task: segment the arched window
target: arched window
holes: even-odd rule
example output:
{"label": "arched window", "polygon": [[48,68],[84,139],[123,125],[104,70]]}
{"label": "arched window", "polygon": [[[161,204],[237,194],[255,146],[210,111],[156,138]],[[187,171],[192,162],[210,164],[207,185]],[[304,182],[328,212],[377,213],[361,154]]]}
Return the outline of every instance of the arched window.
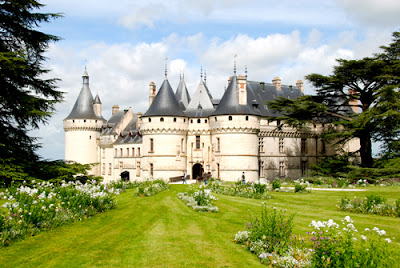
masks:
{"label": "arched window", "polygon": [[148,122],[151,122],[151,118],[150,119],[149,117]]}
{"label": "arched window", "polygon": [[201,123],[201,120],[199,119],[198,118],[197,123]]}
{"label": "arched window", "polygon": [[175,122],[178,120],[175,118],[172,120]]}
{"label": "arched window", "polygon": [[164,122],[164,118],[161,117],[160,120],[160,122]]}
{"label": "arched window", "polygon": [[205,119],[205,123],[207,123],[207,119]]}
{"label": "arched window", "polygon": [[193,120],[191,119],[190,123],[193,123]]}
{"label": "arched window", "polygon": [[245,120],[248,121],[249,119],[248,115],[247,117],[246,115]]}
{"label": "arched window", "polygon": [[217,117],[215,117],[215,121],[217,121]]}
{"label": "arched window", "polygon": [[230,121],[232,121],[232,116],[229,116],[228,119]]}
{"label": "arched window", "polygon": [[84,124],[86,121],[87,120],[84,120]]}

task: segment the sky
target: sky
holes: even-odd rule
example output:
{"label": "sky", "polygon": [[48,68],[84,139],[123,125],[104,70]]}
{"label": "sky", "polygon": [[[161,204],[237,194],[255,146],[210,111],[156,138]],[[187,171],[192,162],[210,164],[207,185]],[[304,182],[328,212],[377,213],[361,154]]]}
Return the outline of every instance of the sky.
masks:
{"label": "sky", "polygon": [[305,94],[312,94],[316,92],[304,77],[310,73],[331,74],[337,58],[350,59],[360,59],[381,51],[379,47],[391,43],[392,33],[400,30],[400,1],[396,0],[282,0],[278,1],[262,0],[140,0],[119,0],[115,2],[107,0],[43,0],[44,7],[39,12],[63,13],[63,17],[40,25],[40,31],[62,37],[61,41],[51,44],[46,54],[48,59],[43,66],[51,70],[46,76],[59,78],[58,90],[65,92],[64,101],[56,106],[56,111],[46,124],[30,133],[38,138],[43,147],[38,152],[43,159],[64,159],[65,134],[63,128],[63,120],[70,113],[82,87],[82,75],[86,66],[90,79],[90,86],[93,96],[98,93],[102,102],[103,115],[107,120],[111,115],[111,108],[115,103],[122,109],[131,108],[133,112],[145,112],[148,108],[149,82],[155,82],[158,89],[164,79],[164,68],[167,63],[169,84],[176,90],[182,72],[190,94],[194,93],[200,81],[201,68],[206,73],[207,85],[214,98],[221,98],[228,79],[233,73],[235,59],[238,73],[243,75],[247,66],[249,80],[269,82],[276,76],[280,76],[283,85],[295,85],[298,79],[305,81]]}

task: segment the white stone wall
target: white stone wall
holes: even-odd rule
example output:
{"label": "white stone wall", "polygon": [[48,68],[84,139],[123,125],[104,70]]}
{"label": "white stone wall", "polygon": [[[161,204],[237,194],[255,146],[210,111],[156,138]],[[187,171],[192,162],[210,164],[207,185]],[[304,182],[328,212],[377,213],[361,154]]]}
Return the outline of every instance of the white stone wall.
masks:
{"label": "white stone wall", "polygon": [[[91,120],[76,119],[72,120],[64,120],[65,140],[65,161],[74,161],[82,164],[86,164],[99,163],[98,158],[98,146],[100,134],[100,130],[103,122],[102,120]],[[88,173],[94,175],[99,175],[99,168],[100,167],[96,166]]]}

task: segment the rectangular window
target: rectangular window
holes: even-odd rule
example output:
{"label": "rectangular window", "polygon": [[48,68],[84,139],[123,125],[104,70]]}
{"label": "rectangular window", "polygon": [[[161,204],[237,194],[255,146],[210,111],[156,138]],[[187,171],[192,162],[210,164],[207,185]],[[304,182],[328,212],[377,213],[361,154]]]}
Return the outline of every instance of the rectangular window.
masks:
{"label": "rectangular window", "polygon": [[264,177],[264,163],[263,161],[259,161],[259,177]]}
{"label": "rectangular window", "polygon": [[105,175],[106,170],[106,166],[103,162],[102,169],[102,175]]}
{"label": "rectangular window", "polygon": [[217,138],[217,152],[220,152],[220,138]]}
{"label": "rectangular window", "polygon": [[123,154],[123,148],[120,148],[120,155],[122,158]]}
{"label": "rectangular window", "polygon": [[283,138],[279,138],[279,151],[280,153],[284,153],[284,139]]}
{"label": "rectangular window", "polygon": [[307,140],[306,138],[302,138],[301,141],[301,154],[306,154],[307,152]]}
{"label": "rectangular window", "polygon": [[117,149],[115,147],[115,157],[117,157]]}
{"label": "rectangular window", "polygon": [[301,175],[304,176],[305,176],[305,175],[307,171],[307,161],[303,161],[305,160],[301,161]]}
{"label": "rectangular window", "polygon": [[108,175],[111,175],[112,171],[112,165],[110,162],[109,165]]}
{"label": "rectangular window", "polygon": [[[102,157],[104,160],[105,156],[105,148],[103,148],[102,151]],[[104,174],[103,173],[103,175],[104,175]]]}
{"label": "rectangular window", "polygon": [[264,152],[264,148],[263,137],[259,137],[259,152]]}
{"label": "rectangular window", "polygon": [[181,153],[184,153],[184,140],[182,137],[181,142]]}
{"label": "rectangular window", "polygon": [[137,161],[136,174],[137,177],[141,176],[140,175],[140,169],[141,165],[140,167],[140,161]]}
{"label": "rectangular window", "polygon": [[200,149],[200,136],[196,136],[196,149]]}
{"label": "rectangular window", "polygon": [[140,152],[140,148],[138,148],[138,155],[139,157],[141,153]]}
{"label": "rectangular window", "polygon": [[285,166],[284,161],[280,161],[279,164],[279,175],[280,177],[284,177],[285,175]]}
{"label": "rectangular window", "polygon": [[154,142],[153,138],[150,138],[150,152],[154,152]]}
{"label": "rectangular window", "polygon": [[132,148],[132,155],[134,158],[135,154],[135,148]]}
{"label": "rectangular window", "polygon": [[152,178],[154,174],[153,163],[150,163],[150,175]]}

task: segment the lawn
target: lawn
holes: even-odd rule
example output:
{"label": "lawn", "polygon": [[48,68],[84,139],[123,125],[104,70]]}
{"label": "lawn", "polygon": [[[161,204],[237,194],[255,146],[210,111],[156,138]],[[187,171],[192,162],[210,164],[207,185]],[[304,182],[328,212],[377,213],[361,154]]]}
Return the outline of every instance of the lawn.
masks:
{"label": "lawn", "polygon": [[[155,196],[143,198],[134,197],[132,189],[118,196],[117,208],[83,221],[64,226],[12,244],[8,247],[0,248],[0,267],[59,267],[92,266],[119,267],[127,266],[138,267],[253,267],[262,266],[256,256],[248,252],[232,241],[236,231],[244,230],[244,226],[249,218],[249,211],[260,212],[261,200],[219,195],[215,204],[219,207],[219,213],[196,213],[176,197],[177,193],[185,190],[188,185],[171,185],[170,189]],[[366,192],[339,192],[317,191],[307,194],[281,193],[272,193],[274,199],[266,200],[267,204],[278,209],[287,209],[289,213],[296,213],[294,224],[294,233],[304,235],[311,230],[308,226],[311,220],[327,220],[331,218],[340,222],[347,214],[351,216],[356,227],[361,230],[367,227],[371,229],[375,226],[386,231],[388,235],[393,241],[393,246],[400,251],[400,218],[373,215],[351,214],[337,210],[336,205],[342,197],[364,196],[368,193],[375,192],[387,198],[390,202],[400,198],[400,187],[368,187]]]}

